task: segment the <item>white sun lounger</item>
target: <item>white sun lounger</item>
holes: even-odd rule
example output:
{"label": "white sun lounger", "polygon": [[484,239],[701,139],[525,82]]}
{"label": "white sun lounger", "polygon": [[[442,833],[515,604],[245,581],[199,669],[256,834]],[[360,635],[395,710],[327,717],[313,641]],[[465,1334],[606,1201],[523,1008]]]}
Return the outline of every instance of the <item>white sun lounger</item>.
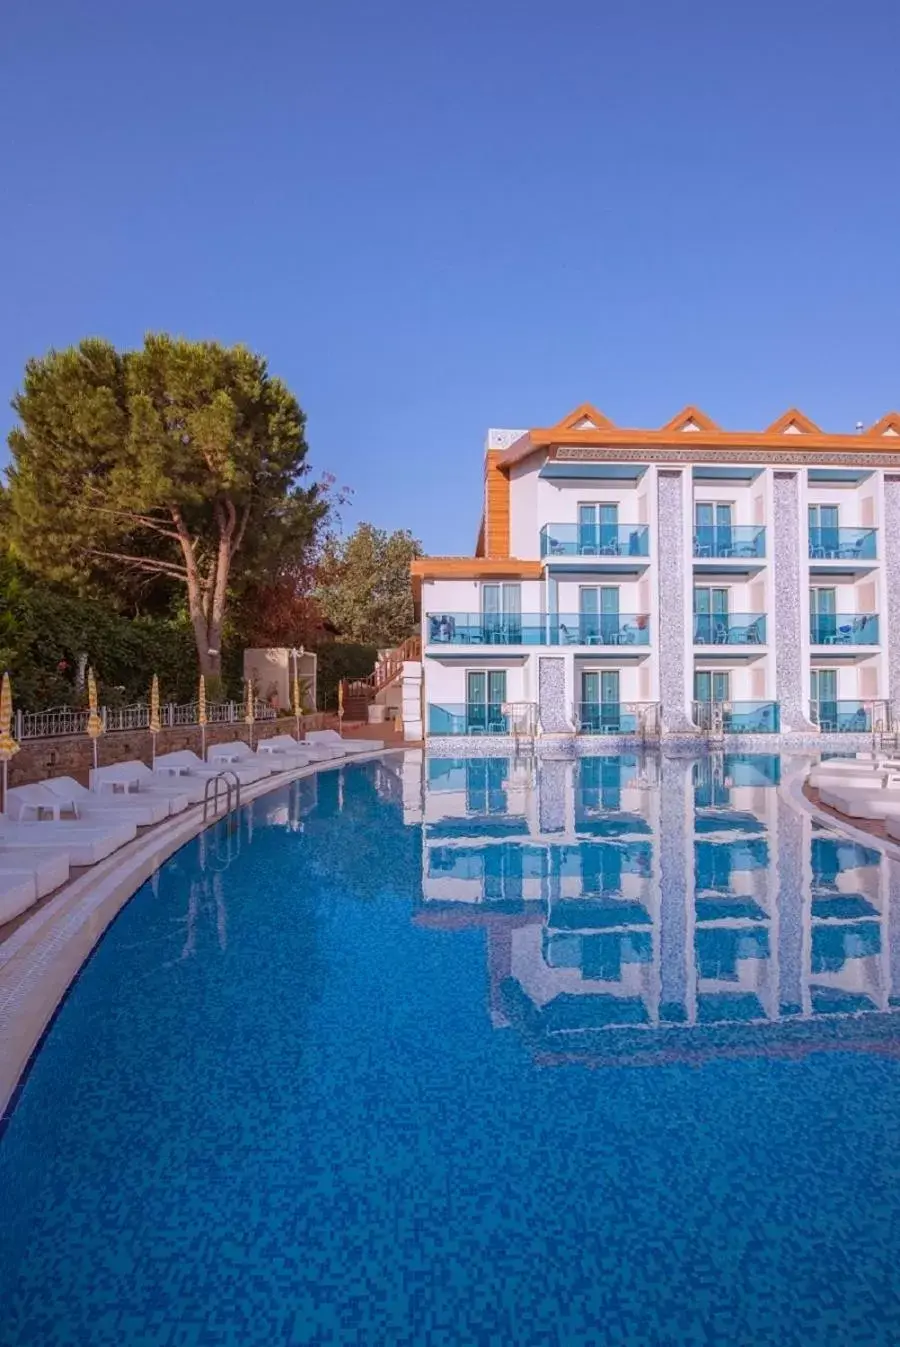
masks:
{"label": "white sun lounger", "polygon": [[198,791],[196,798],[203,801],[206,781],[227,770],[235,774],[243,786],[262,779],[261,765],[254,760],[245,766],[239,763],[205,762],[192,750],[179,750],[157,757],[154,770],[161,780],[176,781],[187,790]]}
{"label": "white sun lounger", "polygon": [[384,750],[384,741],[364,739],[344,739],[336,730],[321,730],[319,731],[309,731],[306,736],[306,740],[311,743],[318,744],[340,748],[344,753],[353,754]]}
{"label": "white sun lounger", "polygon": [[188,795],[175,783],[165,781],[155,774],[142,762],[135,760],[91,770],[90,777],[92,792],[111,791],[113,799],[118,799],[120,792],[114,788],[121,785],[123,794],[127,792],[135,796],[148,795],[168,799],[170,813],[177,814],[186,809],[190,802]]}
{"label": "white sun lounger", "polygon": [[146,792],[113,792],[99,793],[88,790],[70,777],[51,778],[42,784],[47,790],[73,802],[78,817],[99,820],[123,817],[141,826],[152,825],[168,817],[171,811],[169,797],[160,795],[151,795]]}
{"label": "white sun lounger", "polygon": [[0,924],[7,922],[23,913],[37,901],[34,878],[30,873],[0,872]]}
{"label": "white sun lounger", "polygon": [[312,745],[301,744],[287,735],[280,735],[261,741],[256,750],[256,757],[263,759],[272,758],[284,769],[294,769],[305,766],[318,760]]}
{"label": "white sun lounger", "polygon": [[245,771],[252,768],[257,774],[252,780],[260,780],[276,772],[285,770],[285,763],[280,763],[271,755],[260,757],[243,741],[234,741],[212,746],[208,751],[208,760],[211,765],[219,764],[219,770],[231,768],[239,768]]}
{"label": "white sun lounger", "polygon": [[892,815],[900,816],[900,790],[895,788],[855,789],[833,787],[823,787],[820,791],[821,802],[852,818],[876,820],[883,820]]}
{"label": "white sun lounger", "polygon": [[14,822],[0,816],[0,843],[5,851],[33,848],[63,850],[68,854],[71,866],[88,866],[96,863],[135,838],[137,830],[135,823],[124,820],[103,824],[69,819],[58,822]]}
{"label": "white sun lounger", "polygon": [[66,882],[69,878],[70,864],[68,852],[61,849],[36,849],[30,854],[23,849],[13,850],[0,850],[0,875],[29,876],[33,882],[35,900],[43,897]]}
{"label": "white sun lounger", "polygon": [[900,777],[900,770],[896,766],[879,770],[868,769],[862,772],[850,773],[844,772],[836,773],[814,768],[810,773],[808,779],[811,786],[818,789],[831,786],[843,789],[878,788],[892,777]]}

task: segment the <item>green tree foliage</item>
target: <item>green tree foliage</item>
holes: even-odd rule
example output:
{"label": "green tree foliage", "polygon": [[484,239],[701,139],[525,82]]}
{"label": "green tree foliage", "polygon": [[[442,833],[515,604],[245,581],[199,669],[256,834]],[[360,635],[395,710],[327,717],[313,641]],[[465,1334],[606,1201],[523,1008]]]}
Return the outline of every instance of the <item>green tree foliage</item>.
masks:
{"label": "green tree foliage", "polygon": [[315,595],[325,617],[334,624],[344,639],[382,647],[395,647],[413,632],[414,612],[410,573],[410,561],[423,554],[421,545],[407,529],[390,533],[363,522],[345,541],[332,537],[326,540],[319,567],[319,581]]}
{"label": "green tree foliage", "polygon": [[31,568],[47,578],[108,591],[122,575],[181,588],[201,670],[209,677],[219,677],[229,588],[285,545],[296,551],[301,543],[311,544],[329,509],[317,485],[300,486],[307,470],[304,414],[284,383],[269,375],[264,359],[243,348],[149,334],[141,350],[121,353],[105,341],[93,340],[28,362],[22,390],[13,403],[21,423],[11,434],[10,500],[14,543]]}
{"label": "green tree foliage", "polygon": [[103,702],[108,705],[147,700],[152,673],[158,673],[163,699],[184,702],[194,699],[197,687],[193,634],[188,622],[148,618],[127,619],[100,600],[77,597],[52,584],[38,583],[8,556],[0,556],[0,669],[11,673],[16,705],[25,711],[84,702],[76,687],[76,674],[83,655],[96,670]]}

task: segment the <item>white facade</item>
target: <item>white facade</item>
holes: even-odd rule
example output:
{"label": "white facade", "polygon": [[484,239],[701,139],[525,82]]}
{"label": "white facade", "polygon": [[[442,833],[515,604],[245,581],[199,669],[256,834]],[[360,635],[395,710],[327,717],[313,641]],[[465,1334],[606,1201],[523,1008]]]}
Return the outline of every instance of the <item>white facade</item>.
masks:
{"label": "white facade", "polygon": [[[779,453],[722,454],[727,460],[661,462],[650,449],[644,461],[600,449],[592,459],[534,450],[508,466],[508,556],[474,557],[470,576],[454,558],[453,573],[421,563],[421,610],[426,734],[505,732],[504,705],[533,707],[539,733],[579,731],[619,733],[707,727],[710,719],[727,732],[867,730],[890,717],[891,685],[886,482],[900,478],[890,467],[897,433],[884,430],[884,460],[846,450],[845,462],[832,453],[791,457],[784,451],[804,439],[792,423],[779,437]],[[683,441],[702,439],[695,426],[686,426]]]}

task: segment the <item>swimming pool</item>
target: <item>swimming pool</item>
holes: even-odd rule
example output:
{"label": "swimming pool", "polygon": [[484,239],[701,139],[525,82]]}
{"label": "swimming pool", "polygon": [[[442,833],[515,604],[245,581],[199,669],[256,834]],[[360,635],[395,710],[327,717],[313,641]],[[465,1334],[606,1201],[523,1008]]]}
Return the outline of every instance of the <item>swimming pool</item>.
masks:
{"label": "swimming pool", "polygon": [[799,812],[779,783],[793,767],[769,756],[714,756],[699,761],[626,755],[567,761],[393,757],[296,781],[247,807],[238,834],[221,825],[177,854],[121,913],[77,981],[37,1056],[0,1143],[0,1341],[42,1344],[447,1344],[889,1344],[900,1338],[900,1074],[895,1006],[900,1000],[900,883],[892,861]]}

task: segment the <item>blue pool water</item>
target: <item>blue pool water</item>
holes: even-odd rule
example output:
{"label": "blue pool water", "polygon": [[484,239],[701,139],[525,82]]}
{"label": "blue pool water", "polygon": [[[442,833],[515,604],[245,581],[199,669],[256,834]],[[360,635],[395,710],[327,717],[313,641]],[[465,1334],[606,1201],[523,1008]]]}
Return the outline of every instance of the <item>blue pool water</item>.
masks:
{"label": "blue pool water", "polygon": [[0,1143],[0,1341],[54,1347],[252,1347],[256,1344],[425,1344],[794,1345],[895,1344],[900,1337],[900,882],[880,853],[813,825],[779,786],[793,768],[770,757],[608,758],[575,763],[431,759],[418,779],[415,759],[398,756],[286,786],[246,810],[238,836],[220,827],[175,856],[120,914],[70,994],[33,1065]]}

